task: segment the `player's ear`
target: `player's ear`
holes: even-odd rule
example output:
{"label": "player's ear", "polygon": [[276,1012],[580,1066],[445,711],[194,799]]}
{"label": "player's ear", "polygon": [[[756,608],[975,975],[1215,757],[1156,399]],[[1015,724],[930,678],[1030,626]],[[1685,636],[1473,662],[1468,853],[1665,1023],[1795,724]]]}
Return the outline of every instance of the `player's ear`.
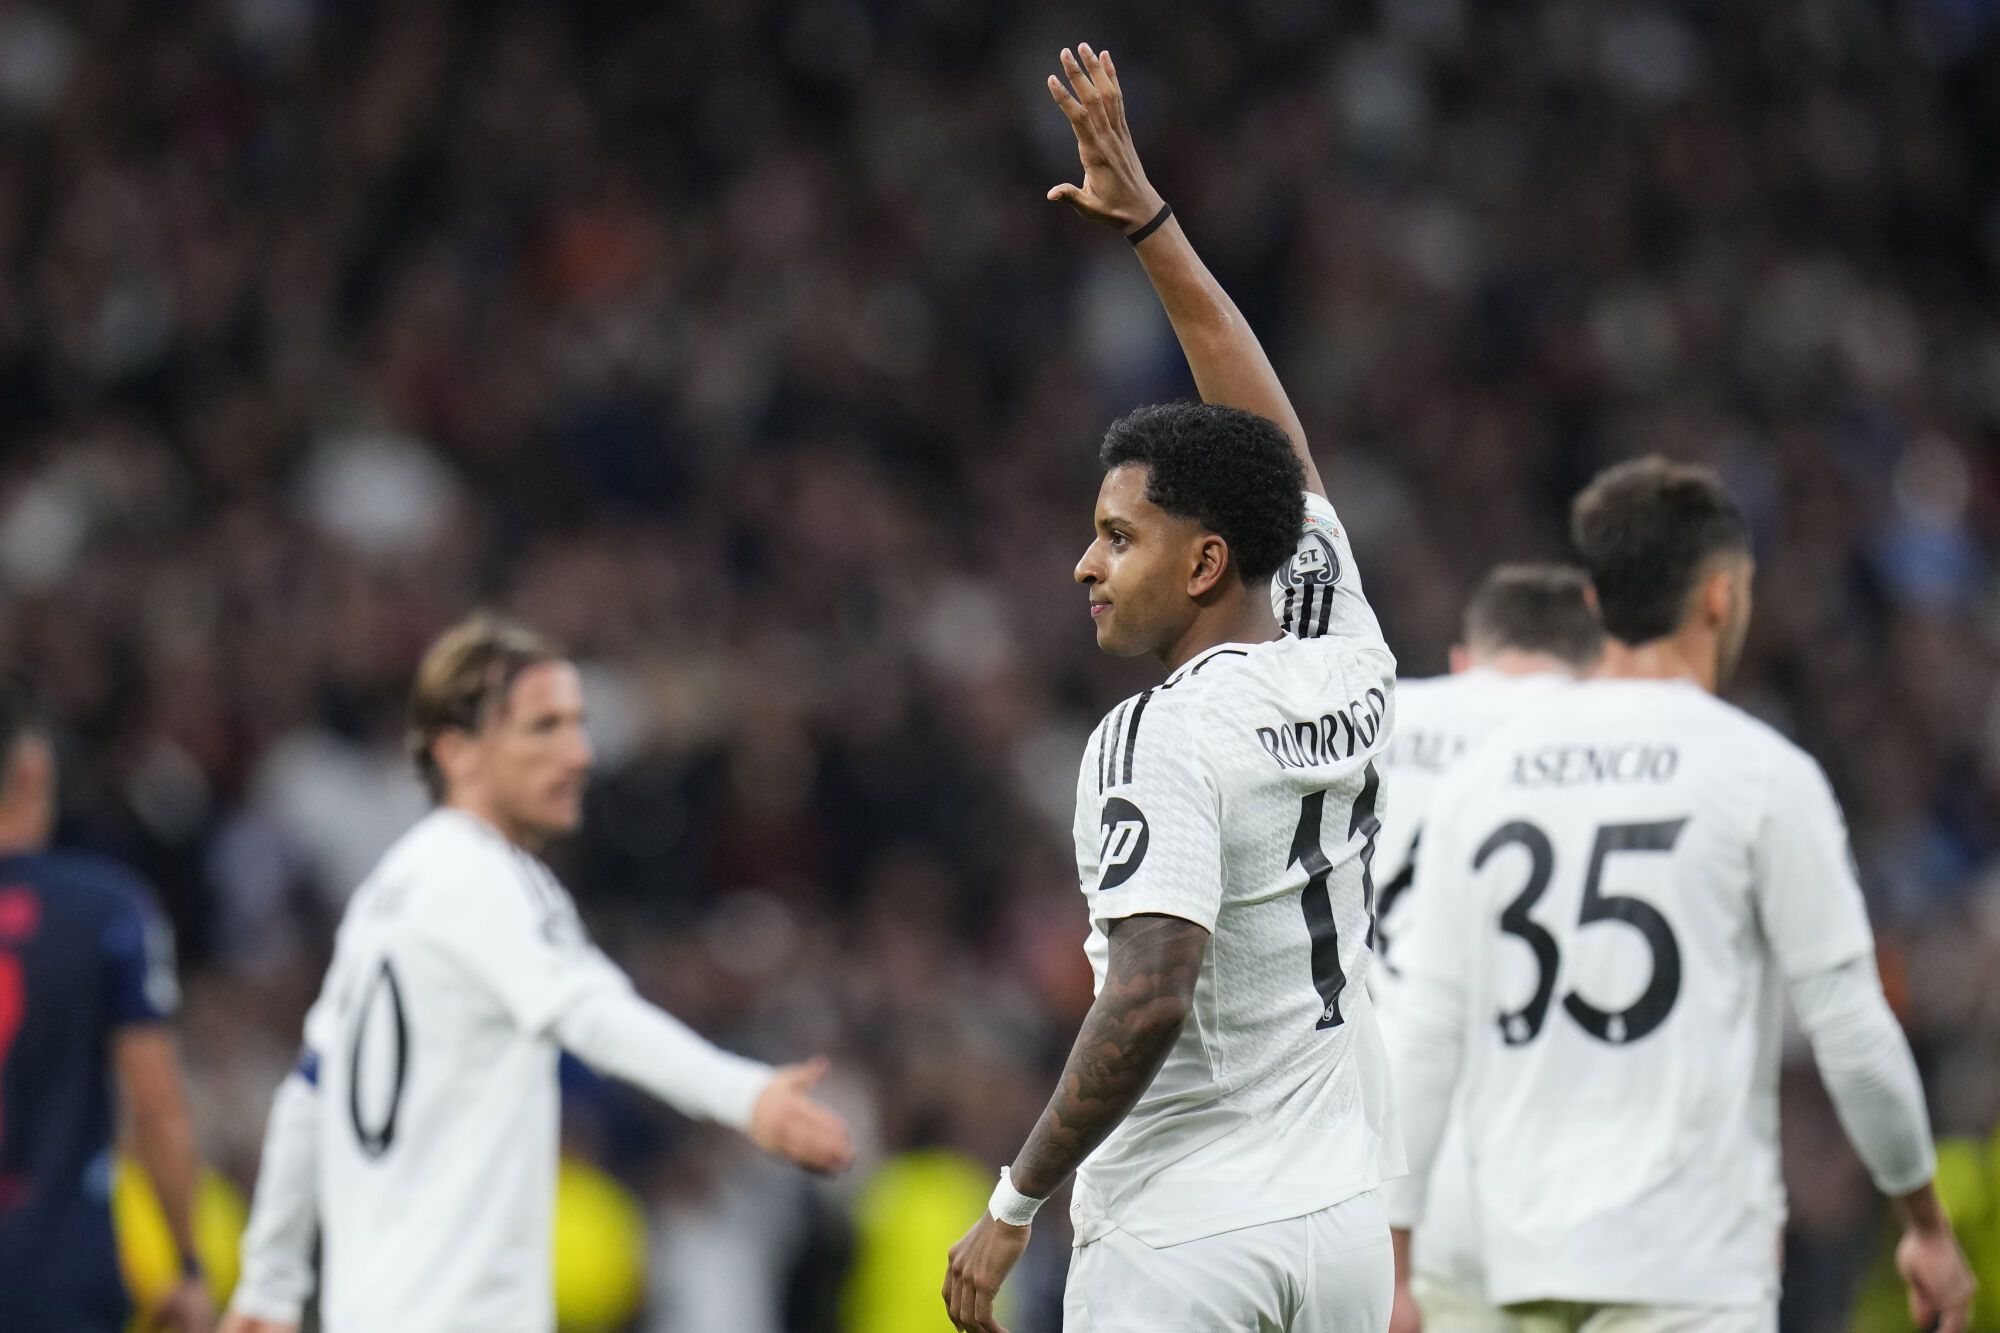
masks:
{"label": "player's ear", "polygon": [[1473,664],[1471,652],[1463,643],[1451,645],[1448,655],[1448,669],[1451,674],[1460,674],[1471,669]]}
{"label": "player's ear", "polygon": [[1194,559],[1187,586],[1188,595],[1195,600],[1205,597],[1221,583],[1224,577],[1234,572],[1227,543],[1220,535],[1206,531],[1199,538],[1193,552]]}
{"label": "player's ear", "polygon": [[472,735],[460,728],[447,727],[440,731],[431,743],[432,756],[443,778],[447,790],[470,775],[476,766],[476,747]]}
{"label": "player's ear", "polygon": [[1731,623],[1737,594],[1737,572],[1727,564],[1718,563],[1712,567],[1702,582],[1699,604],[1703,621],[1712,628],[1721,628]]}

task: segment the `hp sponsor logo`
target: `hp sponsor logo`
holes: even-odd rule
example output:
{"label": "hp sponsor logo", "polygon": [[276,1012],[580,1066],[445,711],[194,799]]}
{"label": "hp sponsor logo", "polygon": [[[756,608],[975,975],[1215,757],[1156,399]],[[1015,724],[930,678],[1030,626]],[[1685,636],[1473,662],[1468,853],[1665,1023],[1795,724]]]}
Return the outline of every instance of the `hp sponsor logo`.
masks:
{"label": "hp sponsor logo", "polygon": [[1113,797],[1106,800],[1101,813],[1101,840],[1099,854],[1099,891],[1115,888],[1127,881],[1142,863],[1149,844],[1149,830],[1144,814],[1127,799]]}

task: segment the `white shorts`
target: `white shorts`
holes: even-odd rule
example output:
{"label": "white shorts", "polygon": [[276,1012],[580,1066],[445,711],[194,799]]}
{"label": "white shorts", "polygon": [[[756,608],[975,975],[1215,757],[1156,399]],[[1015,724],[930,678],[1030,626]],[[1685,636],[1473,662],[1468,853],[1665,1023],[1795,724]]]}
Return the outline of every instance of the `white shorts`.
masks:
{"label": "white shorts", "polygon": [[1411,1290],[1423,1318],[1424,1333],[1515,1333],[1505,1312],[1485,1302],[1483,1296],[1419,1273],[1412,1278]]}
{"label": "white shorts", "polygon": [[1775,1303],[1745,1307],[1717,1307],[1597,1304],[1549,1301],[1506,1307],[1510,1333],[1776,1333],[1778,1325]]}
{"label": "white shorts", "polygon": [[1064,1303],[1063,1333],[1383,1333],[1389,1322],[1394,1286],[1393,1258],[1385,1209],[1376,1191],[1302,1217],[1248,1227],[1161,1248],[1150,1247],[1121,1229],[1073,1251]]}

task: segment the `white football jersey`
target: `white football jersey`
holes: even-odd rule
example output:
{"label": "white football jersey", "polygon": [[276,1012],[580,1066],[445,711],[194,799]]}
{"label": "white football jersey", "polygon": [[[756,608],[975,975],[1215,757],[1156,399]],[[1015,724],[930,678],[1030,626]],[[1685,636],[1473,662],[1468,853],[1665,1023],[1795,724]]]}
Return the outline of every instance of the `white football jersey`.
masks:
{"label": "white football jersey", "polygon": [[[1506,674],[1483,667],[1445,676],[1400,680],[1397,685],[1396,725],[1378,765],[1384,786],[1394,797],[1383,817],[1373,871],[1377,890],[1377,949],[1368,982],[1386,1032],[1396,1022],[1394,938],[1404,920],[1414,879],[1414,853],[1431,797],[1448,770],[1489,732],[1532,709],[1575,681],[1560,673]],[[1471,1172],[1462,1133],[1455,1120],[1449,1123],[1430,1176],[1424,1219],[1413,1240],[1413,1262],[1416,1273],[1475,1297],[1484,1287],[1473,1215]]]}
{"label": "white football jersey", "polygon": [[1105,977],[1110,923],[1137,914],[1165,914],[1193,921],[1211,932],[1191,1014],[1155,1080],[1130,1113],[1079,1170],[1071,1208],[1079,1245],[1121,1228],[1151,1245],[1166,1245],[1326,1208],[1402,1172],[1401,1142],[1389,1111],[1385,1058],[1366,986],[1373,921],[1369,863],[1377,825],[1379,784],[1374,765],[1392,726],[1394,664],[1367,606],[1331,507],[1314,497],[1303,547],[1307,564],[1279,574],[1278,602],[1288,575],[1301,629],[1325,636],[1217,646],[1112,711],[1095,732],[1080,767],[1075,834],[1078,869],[1091,920],[1086,948],[1100,989]]}
{"label": "white football jersey", "polygon": [[1466,1037],[1458,1100],[1470,1151],[1489,1298],[1499,1304],[1538,1299],[1651,1304],[1749,1305],[1776,1299],[1784,1208],[1776,1136],[1783,982],[1867,956],[1874,946],[1839,810],[1819,766],[1773,730],[1687,681],[1621,680],[1584,681],[1492,736],[1441,783],[1424,826],[1410,924],[1397,943],[1399,1005],[1461,1014]]}
{"label": "white football jersey", "polygon": [[554,1328],[551,1221],[558,1155],[557,1018],[592,990],[628,986],[625,976],[588,941],[569,896],[543,864],[471,814],[439,808],[396,842],[347,906],[324,988],[307,1021],[307,1047],[317,1066],[318,1187],[323,1253],[321,1308],[328,1333],[417,1328],[436,1333],[544,1333]]}
{"label": "white football jersey", "polygon": [[1399,912],[1414,880],[1414,854],[1427,808],[1438,783],[1456,762],[1494,729],[1517,718],[1575,680],[1561,673],[1506,674],[1483,667],[1436,677],[1398,680],[1395,727],[1378,765],[1383,782],[1395,796],[1391,807],[1383,815],[1373,871],[1378,890],[1377,965],[1371,973],[1371,988],[1380,1002],[1395,973],[1393,946]]}

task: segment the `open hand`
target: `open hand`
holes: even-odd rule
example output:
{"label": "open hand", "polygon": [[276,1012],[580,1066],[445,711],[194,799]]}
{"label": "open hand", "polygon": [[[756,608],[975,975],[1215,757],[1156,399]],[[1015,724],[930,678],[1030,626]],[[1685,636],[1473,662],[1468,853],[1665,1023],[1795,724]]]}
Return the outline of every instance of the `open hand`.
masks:
{"label": "open hand", "polygon": [[949,1252],[947,1272],[942,1293],[953,1327],[963,1333],[1008,1333],[993,1316],[993,1303],[999,1289],[1024,1252],[1031,1235],[1031,1227],[1016,1227],[999,1221],[985,1213]]}
{"label": "open hand", "polygon": [[225,1317],[219,1333],[298,1333],[298,1324],[257,1318],[232,1311]]}
{"label": "open hand", "polygon": [[747,1134],[761,1148],[816,1173],[831,1174],[844,1170],[854,1162],[854,1147],[847,1124],[833,1111],[809,1097],[810,1089],[823,1078],[830,1065],[823,1056],[808,1062],[780,1067],[755,1101]]}
{"label": "open hand", "polygon": [[199,1275],[182,1279],[169,1293],[144,1327],[169,1330],[173,1333],[212,1333],[216,1325],[216,1311],[204,1280]]}
{"label": "open hand", "polygon": [[1912,1225],[1898,1244],[1895,1256],[1897,1270],[1907,1286],[1911,1316],[1919,1329],[1934,1330],[1938,1333],[1963,1333],[1970,1325],[1970,1311],[1976,1284],[1950,1227],[1924,1229]]}
{"label": "open hand", "polygon": [[1068,82],[1051,74],[1048,80],[1050,95],[1069,120],[1076,135],[1084,174],[1082,185],[1061,184],[1048,191],[1048,200],[1068,202],[1081,215],[1130,233],[1156,216],[1164,202],[1145,177],[1127,124],[1122,92],[1109,52],[1098,54],[1089,44],[1080,44],[1074,52],[1066,47],[1060,57]]}

